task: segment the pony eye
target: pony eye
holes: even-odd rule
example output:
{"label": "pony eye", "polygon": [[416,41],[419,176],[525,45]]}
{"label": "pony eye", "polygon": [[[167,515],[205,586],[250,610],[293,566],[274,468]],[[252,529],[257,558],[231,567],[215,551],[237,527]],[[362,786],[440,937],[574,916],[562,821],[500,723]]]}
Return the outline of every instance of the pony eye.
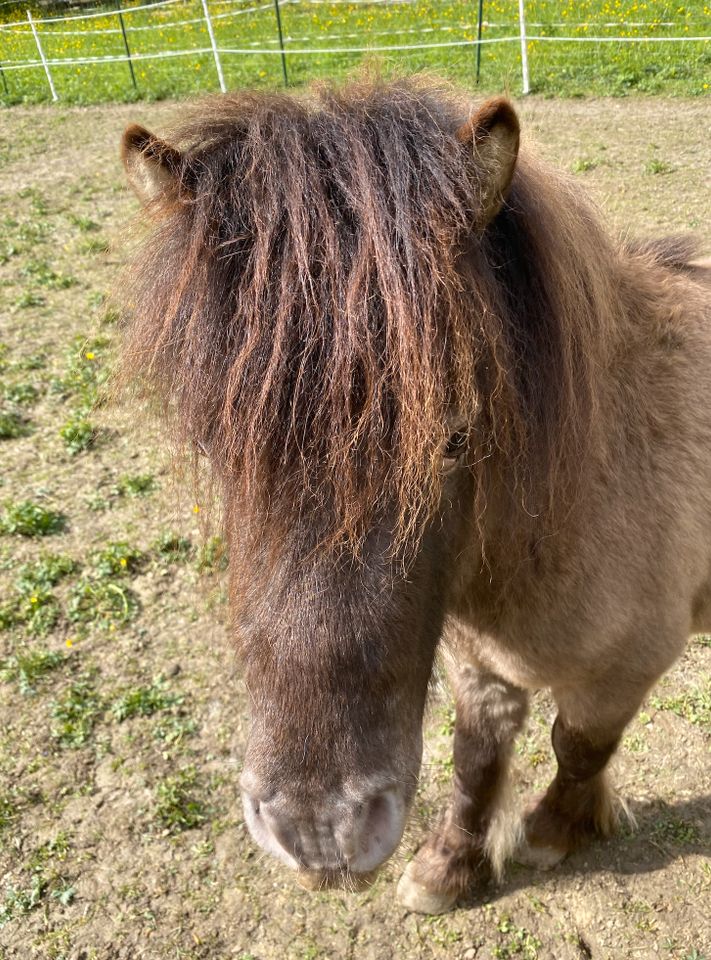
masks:
{"label": "pony eye", "polygon": [[445,470],[450,469],[454,466],[465,451],[468,437],[466,433],[462,431],[456,431],[451,435],[446,444],[443,454],[443,466]]}

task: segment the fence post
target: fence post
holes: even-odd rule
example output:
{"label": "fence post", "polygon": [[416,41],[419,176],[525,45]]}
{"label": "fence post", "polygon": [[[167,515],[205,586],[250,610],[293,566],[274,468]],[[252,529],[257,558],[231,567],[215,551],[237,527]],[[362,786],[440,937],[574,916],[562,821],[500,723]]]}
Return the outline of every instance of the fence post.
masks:
{"label": "fence post", "polygon": [[284,85],[288,87],[288,77],[282,28],[280,12],[279,0],[274,0],[279,43],[280,44],[282,69],[284,81]]}
{"label": "fence post", "polygon": [[131,78],[134,89],[137,89],[137,84],[129,47],[123,16],[121,10],[121,4],[120,0],[117,0],[118,18],[121,30]]}
{"label": "fence post", "polygon": [[2,76],[2,80],[5,94],[8,95],[9,93],[6,77],[1,62],[0,65],[0,75]]}
{"label": "fence post", "polygon": [[478,85],[480,78],[481,52],[482,29],[483,25],[483,0],[479,0],[478,7],[477,32],[476,66],[476,84]]}
{"label": "fence post", "polygon": [[524,0],[519,0],[519,18],[520,36],[521,54],[523,93],[526,96],[530,91],[529,75],[525,17]]}
{"label": "fence post", "polygon": [[57,95],[49,68],[39,37],[35,24],[30,11],[27,9],[27,15],[41,60],[45,71],[52,96],[53,101],[57,101],[59,99]]}
{"label": "fence post", "polygon": [[221,92],[225,94],[226,88],[221,63],[211,20],[208,9],[207,0],[202,0],[202,4],[214,58]]}

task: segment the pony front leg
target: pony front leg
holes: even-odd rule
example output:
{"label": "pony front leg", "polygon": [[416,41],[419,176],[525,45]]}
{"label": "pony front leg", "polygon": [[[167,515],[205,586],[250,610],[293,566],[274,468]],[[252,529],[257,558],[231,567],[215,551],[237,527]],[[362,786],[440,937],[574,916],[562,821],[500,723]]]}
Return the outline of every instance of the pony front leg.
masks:
{"label": "pony front leg", "polygon": [[558,764],[556,776],[543,797],[525,819],[526,848],[517,856],[522,862],[547,869],[556,865],[569,853],[593,836],[608,836],[614,831],[617,821],[617,807],[606,777],[605,768],[619,741],[619,735],[603,743],[595,743],[580,731],[568,728],[559,713],[554,723],[552,731],[552,741]]}
{"label": "pony front leg", "polygon": [[623,689],[613,681],[582,690],[553,692],[559,711],[552,729],[551,740],[558,764],[556,776],[544,795],[525,817],[525,845],[517,855],[517,859],[529,865],[547,868],[553,867],[568,854],[595,836],[607,837],[613,833],[617,825],[622,804],[615,796],[607,781],[606,767],[618,745],[625,727],[635,715],[650,685],[648,681]]}
{"label": "pony front leg", "polygon": [[468,665],[454,679],[456,715],[454,738],[454,779],[451,799],[441,823],[430,835],[408,866],[398,885],[399,899],[407,908],[417,912],[432,914],[445,912],[480,878],[487,861],[487,842],[494,817],[505,789],[513,740],[523,725],[527,710],[527,694],[494,674]]}

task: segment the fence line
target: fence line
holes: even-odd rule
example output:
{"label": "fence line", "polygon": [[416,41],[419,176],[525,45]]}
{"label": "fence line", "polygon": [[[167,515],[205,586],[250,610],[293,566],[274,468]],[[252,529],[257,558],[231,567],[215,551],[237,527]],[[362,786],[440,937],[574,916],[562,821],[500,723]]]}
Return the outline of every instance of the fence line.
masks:
{"label": "fence line", "polygon": [[[123,55],[109,55],[97,57],[63,58],[46,61],[49,66],[71,66],[107,63],[121,63],[127,61],[127,57]],[[130,56],[133,61],[173,58],[194,55],[212,54],[212,47],[203,47],[189,50],[177,51],[164,51],[152,53],[135,53]],[[37,60],[8,65],[3,64],[3,69],[23,69],[34,68],[42,66],[42,60]],[[218,50],[223,53],[230,51]]]}
{"label": "fence line", "polygon": [[[285,53],[290,56],[348,53],[363,53],[445,48],[467,46],[475,47],[478,41],[473,39],[464,39],[466,40],[423,44],[351,47],[309,48],[285,48]],[[282,53],[277,49],[265,49],[221,48],[221,52],[232,54],[258,54],[265,55]],[[481,44],[493,44],[506,43],[519,40],[518,36],[499,38],[487,38],[482,40]]]}
{"label": "fence line", "polygon": [[559,37],[544,35],[528,35],[528,41],[593,42],[600,43],[613,42],[617,43],[640,42],[650,42],[654,43],[661,42],[708,42],[711,38],[709,34],[701,36],[665,37],[650,37],[646,36],[624,37],[602,37],[598,36],[594,37]]}
{"label": "fence line", "polygon": [[[629,21],[607,22],[585,21],[527,21],[527,27],[597,27],[602,28],[625,27],[671,27],[683,24],[687,26],[699,26],[704,24],[696,21]],[[448,21],[428,21],[436,27],[419,27],[404,31],[390,31],[368,32],[372,35],[383,35],[389,33],[418,32],[433,32],[439,24],[442,30],[471,29],[476,25],[469,23],[460,23],[452,27]],[[169,29],[169,28],[203,22],[203,17],[187,19],[154,24],[131,26],[132,32]],[[115,34],[121,32],[116,28],[101,28],[93,30],[55,30],[47,31],[47,35],[56,36],[88,36],[98,34]],[[213,21],[273,9],[272,2],[239,10],[210,15]],[[0,30],[8,29],[17,33],[26,32],[29,23],[23,21],[12,23],[0,23]],[[482,25],[485,29],[510,27],[512,23],[483,20]],[[129,7],[104,14],[107,18],[113,15],[132,13],[137,7]],[[280,0],[281,6],[296,5],[303,0]],[[36,24],[43,25],[51,21],[34,19]],[[235,0],[219,0],[223,4]],[[345,34],[328,36],[353,36]],[[674,39],[688,39],[682,36]],[[304,39],[312,39],[311,34]],[[9,0],[15,4],[16,0]]]}
{"label": "fence line", "polygon": [[[50,68],[108,63],[127,63],[135,86],[134,61],[212,55],[220,87],[224,93],[226,88],[220,55],[264,55],[281,57],[284,82],[288,83],[287,56],[301,56],[400,52],[470,47],[480,52],[484,45],[519,43],[520,49],[523,94],[529,93],[528,54],[530,43],[633,43],[708,42],[711,36],[599,36],[556,36],[528,33],[527,27],[555,26],[604,28],[626,26],[676,26],[680,21],[559,22],[545,23],[539,21],[526,24],[524,0],[518,2],[519,14],[518,33],[500,37],[481,37],[481,27],[513,27],[512,23],[502,24],[477,18],[478,37],[417,43],[394,43],[345,46],[321,46],[318,42],[359,39],[363,33],[343,33],[293,36],[285,35],[281,30],[280,7],[308,4],[330,4],[407,5],[418,0],[278,0],[213,14],[209,9],[207,0],[201,0],[203,17],[152,24],[140,24],[130,28],[137,31],[162,30],[197,23],[205,24],[210,42],[209,46],[188,49],[135,53],[129,49],[124,17],[135,12],[158,9],[197,0],[159,0],[132,7],[120,8],[121,0],[115,0],[120,7],[115,10],[35,20],[27,10],[27,21],[0,25],[0,29],[23,28],[15,32],[32,32],[39,58],[2,62],[3,82],[7,93],[5,71],[43,67],[53,100],[58,99]],[[43,31],[45,37],[76,35],[91,37],[95,34],[123,34],[124,55],[48,57],[43,49],[38,28],[51,24],[113,16],[119,19],[119,29],[56,30],[52,27]],[[276,15],[279,38],[255,40],[240,47],[220,46],[214,32],[212,20],[238,17],[273,9]],[[430,26],[369,32],[367,37],[395,37],[410,34],[443,34],[474,29],[474,24],[439,21]],[[251,0],[221,0],[223,4],[249,3]],[[316,46],[302,46],[314,41]],[[695,24],[684,21],[687,27]]]}
{"label": "fence line", "polygon": [[[396,50],[423,49],[446,47],[476,46],[477,40],[464,40],[441,43],[405,45],[357,47],[315,48],[294,49],[286,48],[284,52],[288,55],[328,54]],[[112,63],[126,62],[128,58],[124,55],[107,55],[107,56],[47,59],[48,66],[73,66],[85,64]],[[214,49],[210,46],[180,51],[164,51],[152,53],[131,53],[132,61],[210,54]],[[282,54],[280,49],[258,49],[217,47],[217,54],[271,55]],[[21,69],[42,66],[42,60],[28,60],[9,65],[3,64],[3,69]],[[520,41],[518,36],[501,38],[487,38],[482,40],[481,44],[494,44]]]}
{"label": "fence line", "polygon": [[[517,35],[503,38],[483,38],[480,42],[474,39],[428,44],[422,44],[352,47],[306,48],[297,49],[285,47],[285,54],[291,56],[350,53],[384,52],[457,47],[493,44],[520,42],[520,37]],[[124,54],[94,57],[45,59],[48,66],[55,66],[126,62],[128,59]],[[166,51],[151,53],[132,53],[130,58],[134,61],[209,54],[213,51],[212,46],[179,51]],[[281,50],[272,48],[239,48],[217,47],[218,54],[242,55],[274,55],[281,54]],[[16,63],[3,62],[3,70],[43,67],[43,60],[30,60]],[[601,38],[558,38],[528,35],[527,41],[574,41],[579,39],[594,42],[600,41]],[[709,41],[711,36],[682,38],[619,38],[623,40],[650,40]],[[609,38],[612,42],[618,38]]]}
{"label": "fence line", "polygon": [[[429,21],[434,26],[376,31],[367,31],[369,36],[399,35],[412,33],[425,34],[439,31],[444,32],[474,29],[477,24],[467,22],[454,24],[441,21]],[[552,26],[589,27],[645,26],[649,24],[640,22],[600,23],[590,21],[550,23],[526,21],[528,27],[548,27]],[[121,33],[120,28],[101,28],[93,30],[59,30],[53,29],[44,31],[44,35],[53,37],[70,36],[116,35]],[[193,18],[154,24],[130,26],[130,31],[137,32],[172,29],[176,27],[204,22],[204,17]],[[273,9],[273,2],[238,10],[209,15],[213,21],[241,16]],[[285,43],[296,39],[307,41],[317,39],[350,39],[360,37],[363,33],[343,33],[339,34],[300,35],[297,39],[290,35],[284,37]],[[510,27],[512,23],[503,23],[483,20],[482,27],[487,28]],[[125,15],[131,13],[134,8],[126,8],[116,11],[116,15]],[[300,0],[280,0],[280,5],[293,5]],[[625,40],[620,37],[605,38],[593,37],[594,41],[611,40]],[[657,26],[675,26],[673,22],[661,22],[651,24]],[[573,40],[573,37],[547,37],[545,39]],[[18,29],[13,32],[26,32],[28,24],[23,22],[20,26],[25,30]],[[675,37],[665,39],[699,39],[698,37]],[[47,22],[46,20],[35,20],[35,24],[39,26]],[[11,25],[0,24],[0,30]],[[689,21],[689,26],[698,24]],[[528,39],[539,39],[530,35]],[[707,34],[700,39],[708,39]]]}
{"label": "fence line", "polygon": [[[457,30],[466,30],[475,28],[476,24],[468,23],[452,25],[444,21],[436,21],[433,27],[414,27],[403,29],[393,29],[378,31],[368,31],[368,36],[380,36],[410,34],[424,34],[438,32],[451,32]],[[351,39],[361,37],[363,32],[359,33],[290,35],[284,35],[284,42],[307,41],[321,39]],[[157,29],[165,30],[177,26],[204,22],[204,17],[187,20],[170,22],[165,24],[133,26],[129,29],[134,32]],[[116,34],[122,32],[118,29],[108,28],[94,31],[51,31],[45,36],[90,36],[96,34]],[[256,7],[252,7],[248,9],[220,14],[210,14],[213,21],[257,11],[274,10],[273,2]],[[279,43],[276,38],[270,42]],[[283,0],[279,4],[283,6]]]}

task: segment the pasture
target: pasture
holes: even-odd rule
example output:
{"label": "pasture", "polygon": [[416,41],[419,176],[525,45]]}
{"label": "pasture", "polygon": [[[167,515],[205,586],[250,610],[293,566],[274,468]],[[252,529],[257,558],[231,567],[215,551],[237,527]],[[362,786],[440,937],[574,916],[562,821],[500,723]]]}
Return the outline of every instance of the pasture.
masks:
{"label": "pasture", "polygon": [[[708,95],[711,69],[708,4],[701,0],[689,0],[684,5],[640,3],[635,0],[528,0],[526,10],[532,91],[557,96],[652,94],[699,96]],[[434,70],[464,84],[473,83],[476,52],[469,43],[476,39],[476,4],[465,0],[414,0],[372,3],[314,0],[282,0],[281,17],[290,84],[297,85],[314,78],[342,76],[372,51],[388,64],[405,65],[408,70]],[[126,62],[75,63],[84,58],[125,57],[124,44],[117,15],[43,23],[37,26],[46,57],[51,61],[67,60],[51,67],[59,100],[77,103],[174,97],[219,89],[201,0],[187,0],[169,6],[131,11],[131,4],[122,7],[130,54],[148,57],[134,63],[135,88]],[[274,4],[242,0],[214,0],[209,6],[228,88],[272,87],[283,83]],[[481,85],[484,90],[520,92],[521,79],[518,10],[509,0],[491,0],[484,5]],[[41,66],[18,69],[14,64],[39,59],[30,26],[24,22],[12,28],[0,28],[0,65],[5,67],[0,104],[47,101],[51,95]],[[11,7],[10,21],[24,21],[24,9]],[[702,39],[667,42],[674,37]]]}
{"label": "pasture", "polygon": [[[396,903],[394,882],[443,803],[451,772],[452,712],[444,689],[432,697],[421,786],[403,847],[369,890],[359,894],[304,892],[247,837],[236,787],[247,727],[247,698],[225,629],[224,585],[219,541],[200,536],[201,508],[172,482],[166,445],[155,424],[106,396],[116,344],[116,318],[105,298],[121,261],[122,229],[136,206],[125,187],[116,149],[122,127],[135,120],[159,131],[180,108],[169,103],[89,107],[20,107],[4,113],[0,191],[0,789],[0,959],[5,960],[223,960],[367,960],[431,958],[554,960],[710,959],[708,905],[711,895],[709,761],[711,742],[711,646],[708,637],[697,637],[627,731],[613,777],[638,821],[614,839],[581,852],[547,875],[512,864],[502,885],[449,916],[429,918],[408,914]],[[581,179],[606,212],[611,228],[643,236],[707,228],[711,214],[708,179],[707,108],[700,99],[529,101],[519,104],[523,128],[550,160]],[[519,805],[543,790],[553,772],[549,733],[553,705],[540,694],[517,747],[516,786]]]}

